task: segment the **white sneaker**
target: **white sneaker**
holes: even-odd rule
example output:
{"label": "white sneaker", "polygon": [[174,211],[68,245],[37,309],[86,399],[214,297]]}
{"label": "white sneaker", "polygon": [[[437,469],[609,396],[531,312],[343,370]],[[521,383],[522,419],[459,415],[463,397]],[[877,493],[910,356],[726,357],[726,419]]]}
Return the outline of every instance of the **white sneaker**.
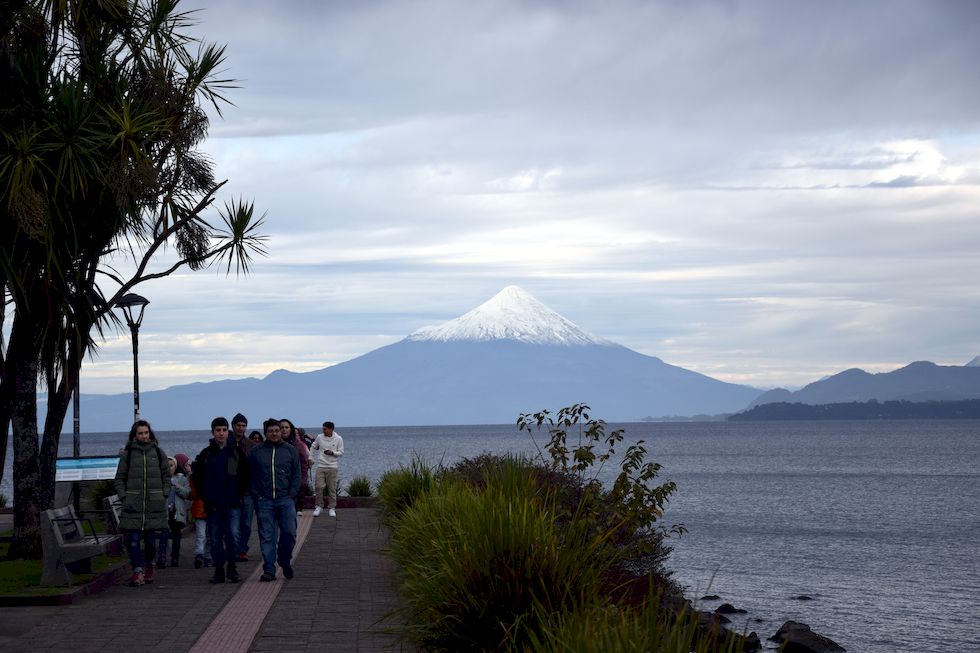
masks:
{"label": "white sneaker", "polygon": [[299,512],[298,510],[296,514],[298,518],[299,518],[303,516],[303,512],[301,509]]}
{"label": "white sneaker", "polygon": [[318,506],[317,506],[314,511],[313,514],[314,517],[316,517],[320,515],[322,511],[322,508]]}
{"label": "white sneaker", "polygon": [[335,509],[331,508],[330,508],[328,512],[328,515],[331,517],[336,517],[336,513]]}

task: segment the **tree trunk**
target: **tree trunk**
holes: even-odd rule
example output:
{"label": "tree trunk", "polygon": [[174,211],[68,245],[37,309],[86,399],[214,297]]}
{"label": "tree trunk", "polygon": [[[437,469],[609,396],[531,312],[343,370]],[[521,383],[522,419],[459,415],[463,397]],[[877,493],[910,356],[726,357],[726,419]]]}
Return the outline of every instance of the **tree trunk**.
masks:
{"label": "tree trunk", "polygon": [[56,463],[63,424],[72,395],[78,380],[77,358],[69,357],[65,365],[65,372],[57,388],[49,388],[44,431],[40,447],[39,471],[40,479],[40,491],[38,502],[42,510],[53,507],[55,495]]}
{"label": "tree trunk", "polygon": [[[13,386],[11,380],[12,374],[7,374],[6,357],[6,352],[0,349],[0,484],[3,480],[8,444],[8,433],[10,426],[12,408]],[[6,303],[7,299],[7,290],[5,281],[0,283],[0,325],[5,324],[7,315]]]}
{"label": "tree trunk", "polygon": [[37,422],[37,399],[38,357],[36,349],[36,334],[40,331],[33,329],[17,316],[14,321],[7,353],[6,370],[13,373],[15,401],[13,406],[12,417],[14,468],[18,471],[13,476],[14,531],[8,557],[40,558],[42,554],[40,531],[40,506],[38,501],[41,487]]}
{"label": "tree trunk", "polygon": [[8,445],[8,434],[12,416],[13,402],[11,398],[13,395],[13,389],[12,374],[9,375],[5,373],[6,369],[4,366],[4,374],[0,378],[0,483],[3,479]]}

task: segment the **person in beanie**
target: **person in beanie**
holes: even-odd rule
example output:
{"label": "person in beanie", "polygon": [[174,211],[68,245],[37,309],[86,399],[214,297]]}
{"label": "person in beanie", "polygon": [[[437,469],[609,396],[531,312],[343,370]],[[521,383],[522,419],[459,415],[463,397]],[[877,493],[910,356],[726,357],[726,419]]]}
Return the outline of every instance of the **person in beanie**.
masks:
{"label": "person in beanie", "polygon": [[171,477],[168,458],[159,446],[149,423],[144,420],[138,420],[132,426],[127,444],[121,454],[115,478],[115,490],[122,504],[119,522],[130,557],[130,562],[133,572],[129,582],[131,586],[139,586],[153,581],[155,553],[159,531],[167,527],[167,496],[171,487]]}
{"label": "person in beanie", "polygon": [[[254,503],[251,496],[248,492],[242,497],[242,506],[238,532],[237,551],[237,561],[242,562],[248,561],[249,542],[252,530],[254,511]],[[246,435],[248,420],[242,413],[237,413],[232,419],[232,436],[236,445],[242,449],[247,456],[256,443]]]}
{"label": "person in beanie", "polygon": [[171,487],[167,498],[168,520],[169,529],[161,529],[157,554],[157,568],[161,569],[166,567],[168,542],[170,546],[170,566],[175,567],[179,566],[182,532],[188,521],[190,489],[189,481],[186,475],[189,469],[189,459],[184,453],[178,453],[174,457],[168,458],[171,475]]}
{"label": "person in beanie", "polygon": [[212,438],[208,446],[201,451],[194,464],[193,483],[196,491],[204,500],[211,555],[214,565],[214,574],[209,583],[240,582],[236,565],[238,532],[243,495],[248,489],[248,473],[247,460],[243,450],[229,439],[229,424],[225,417],[216,417],[211,424]]}
{"label": "person in beanie", "polygon": [[276,579],[275,567],[278,562],[286,579],[293,579],[294,573],[291,564],[292,554],[296,539],[297,521],[295,506],[295,498],[299,492],[301,481],[301,469],[299,455],[294,447],[282,441],[280,420],[270,419],[263,423],[266,441],[252,449],[248,459],[252,494],[255,502],[257,523],[263,560],[263,573],[259,580],[267,583]]}
{"label": "person in beanie", "polygon": [[[334,430],[334,423],[330,421],[325,421],[322,426],[323,431],[315,440],[310,450],[311,459],[315,464],[315,497],[319,503],[321,499],[324,507],[328,508],[329,517],[336,517],[337,489],[339,459],[344,455],[344,446],[343,439]],[[314,511],[314,517],[321,515],[321,507],[317,504]],[[327,492],[327,497],[323,497],[325,488]]]}

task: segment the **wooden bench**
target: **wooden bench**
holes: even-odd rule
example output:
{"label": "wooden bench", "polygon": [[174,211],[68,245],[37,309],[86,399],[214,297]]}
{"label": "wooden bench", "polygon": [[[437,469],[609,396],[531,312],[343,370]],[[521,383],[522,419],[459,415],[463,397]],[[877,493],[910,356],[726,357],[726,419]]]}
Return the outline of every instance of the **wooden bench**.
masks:
{"label": "wooden bench", "polygon": [[[72,583],[72,573],[92,573],[91,563],[92,559],[110,551],[118,551],[122,540],[121,535],[95,533],[94,525],[90,517],[80,517],[70,505],[65,507],[45,510],[42,515],[41,521],[43,556],[42,586],[59,585],[66,582],[70,587]],[[82,523],[87,523],[92,534],[86,534]]]}
{"label": "wooden bench", "polygon": [[122,510],[122,502],[117,494],[113,494],[103,499],[104,512],[106,516],[106,524],[108,532],[112,534],[122,534],[122,530],[120,526],[120,518]]}

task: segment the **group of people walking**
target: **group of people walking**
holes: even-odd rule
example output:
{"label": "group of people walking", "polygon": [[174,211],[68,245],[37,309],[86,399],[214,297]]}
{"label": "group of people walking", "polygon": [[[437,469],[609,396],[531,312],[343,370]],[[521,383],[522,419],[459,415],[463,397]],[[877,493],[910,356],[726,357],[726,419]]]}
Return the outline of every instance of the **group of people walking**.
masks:
{"label": "group of people walking", "polygon": [[182,530],[193,521],[195,529],[195,568],[214,565],[210,583],[240,582],[237,563],[247,561],[253,521],[256,520],[263,563],[262,582],[275,581],[277,563],[286,579],[293,579],[292,555],[296,540],[297,517],[302,515],[304,489],[312,465],[315,471],[315,517],[326,508],[330,517],[336,517],[338,461],[344,454],[343,440],[329,420],[322,425],[323,432],[308,445],[289,419],[267,419],[263,424],[264,436],[254,431],[246,437],[247,418],[239,412],[231,420],[218,416],[211,421],[211,440],[190,465],[189,457],[181,452],[170,458],[163,452],[149,423],[142,419],[134,423],[116,471],[115,488],[122,504],[120,523],[133,571],[129,584],[136,587],[153,581],[156,569],[167,567],[167,545],[170,549],[170,566],[179,566]]}

